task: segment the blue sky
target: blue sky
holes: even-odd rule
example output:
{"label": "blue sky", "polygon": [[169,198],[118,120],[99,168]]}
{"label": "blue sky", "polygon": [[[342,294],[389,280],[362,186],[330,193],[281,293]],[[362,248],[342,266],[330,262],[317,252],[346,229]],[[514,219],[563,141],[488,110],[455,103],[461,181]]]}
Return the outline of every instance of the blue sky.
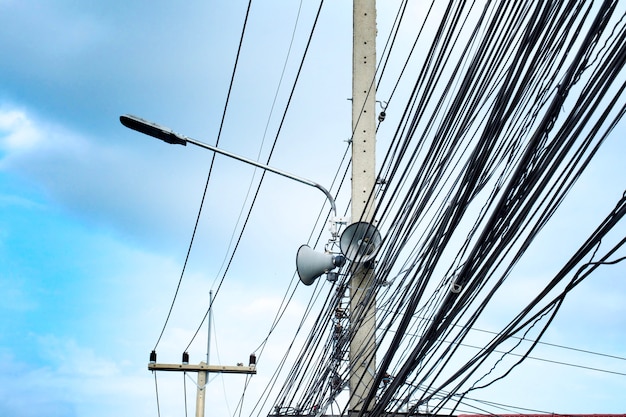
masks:
{"label": "blue sky", "polygon": [[[158,339],[183,266],[212,155],[198,148],[169,146],[126,129],[119,122],[120,114],[133,113],[208,143],[215,143],[247,3],[242,1],[215,2],[23,0],[0,0],[0,289],[4,297],[0,305],[0,416],[156,416],[155,379],[146,369],[149,354]],[[279,305],[294,276],[295,252],[308,239],[324,200],[322,193],[279,177],[267,176],[244,238],[215,304],[215,335],[212,361],[227,365],[245,361],[264,339]],[[350,76],[351,8],[346,2],[327,2],[271,164],[284,170],[329,186],[350,137]],[[276,94],[294,29],[299,3],[278,1],[252,5],[248,30],[220,142],[222,148],[252,158],[266,158],[280,120],[317,5],[303,1],[281,90]],[[259,181],[252,168],[217,157],[205,206],[177,303],[158,349],[160,362],[178,362],[207,307],[209,290],[216,291],[242,208],[249,207],[248,186]],[[536,355],[613,371],[619,375],[531,361],[501,389],[481,398],[543,411],[613,413],[624,412],[626,362],[545,346]],[[546,338],[549,342],[626,358],[624,268],[619,266],[593,279],[573,295]],[[566,236],[562,256],[599,221],[621,196],[626,177],[623,121],[577,187],[581,194],[564,207],[563,219],[552,227],[556,236]],[[311,291],[300,286],[284,320],[272,335],[246,401],[261,393],[305,309]],[[215,413],[233,413],[245,377],[227,376],[213,381],[208,399]],[[182,375],[158,375],[161,415],[184,412]],[[204,329],[190,348],[193,363],[203,359],[207,346]],[[379,33],[387,33],[398,1],[380,13]],[[535,250],[538,257],[562,247],[549,240]],[[194,393],[187,381],[189,404],[193,411]]]}
{"label": "blue sky", "polygon": [[[219,5],[202,2],[127,2],[115,4],[96,2],[1,2],[0,7],[0,49],[4,57],[0,72],[1,189],[0,244],[2,302],[0,354],[7,366],[0,377],[0,415],[26,416],[156,415],[154,376],[146,370],[148,355],[158,338],[178,282],[212,155],[199,149],[169,147],[125,129],[119,122],[120,114],[133,113],[158,121],[199,139],[214,143],[223,107],[247,3],[234,1]],[[229,281],[216,301],[213,362],[227,364],[243,363],[263,339],[292,277],[297,247],[306,241],[324,198],[318,191],[282,179],[268,178],[248,239],[241,243],[241,259],[232,266]],[[158,350],[160,362],[177,362],[208,306],[208,291],[214,287],[254,171],[231,161],[217,160],[214,178],[176,308]],[[253,10],[248,31],[253,42],[242,56],[221,146],[256,159],[289,44],[299,5],[276,4]],[[307,90],[300,92],[298,107],[310,109],[285,125],[293,139],[276,152],[276,166],[321,181],[330,181],[332,171],[320,174],[319,165],[334,167],[343,154],[350,127],[334,115],[338,98],[327,94],[337,86],[316,87],[315,106],[307,101]],[[166,376],[159,380],[161,412],[182,413],[182,377]],[[244,380],[238,376],[224,379],[229,389],[215,383],[220,411],[225,408],[224,391],[237,391],[230,406],[233,410]],[[298,60],[314,15],[305,5],[295,45]],[[193,361],[201,360],[206,350],[205,330],[190,351]],[[325,162],[317,137],[334,142],[334,157]],[[349,116],[349,83],[339,92],[344,118]],[[294,302],[293,319],[282,320],[294,324],[302,307]],[[318,81],[309,69],[308,92]],[[293,82],[294,63],[286,71],[287,82]],[[285,25],[268,24],[268,17],[285,20]],[[318,44],[315,55],[326,54]],[[285,103],[283,91],[278,108]],[[349,78],[349,66],[342,73]]]}

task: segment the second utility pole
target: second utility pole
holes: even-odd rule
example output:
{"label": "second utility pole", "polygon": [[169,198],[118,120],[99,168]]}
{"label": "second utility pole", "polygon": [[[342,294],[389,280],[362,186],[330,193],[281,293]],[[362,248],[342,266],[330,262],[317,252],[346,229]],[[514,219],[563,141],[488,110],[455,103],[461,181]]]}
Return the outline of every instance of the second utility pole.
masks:
{"label": "second utility pole", "polygon": [[[372,219],[371,210],[373,199],[372,194],[376,179],[375,166],[376,96],[375,92],[376,50],[376,0],[353,0],[353,70],[352,93],[352,181],[351,210],[352,222],[362,221],[370,223]],[[373,270],[368,268],[365,264],[360,264],[350,277],[350,314],[352,323],[349,355],[350,377],[349,383],[350,395],[349,409],[351,413],[370,410],[361,410],[363,401],[372,387],[376,365],[375,359],[376,347],[375,335],[376,321],[376,305],[374,300],[368,300],[374,278]],[[356,316],[360,318],[358,324],[352,321]]]}

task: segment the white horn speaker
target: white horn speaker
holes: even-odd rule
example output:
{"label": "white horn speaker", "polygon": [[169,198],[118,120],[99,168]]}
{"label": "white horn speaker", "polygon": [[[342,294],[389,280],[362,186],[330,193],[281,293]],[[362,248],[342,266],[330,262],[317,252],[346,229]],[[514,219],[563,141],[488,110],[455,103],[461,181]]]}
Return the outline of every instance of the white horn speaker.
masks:
{"label": "white horn speaker", "polygon": [[306,286],[310,285],[320,276],[337,267],[343,266],[345,259],[342,255],[337,255],[326,253],[321,253],[314,250],[307,245],[302,245],[297,252],[296,261],[296,268],[300,279]]}
{"label": "white horn speaker", "polygon": [[365,262],[375,257],[382,243],[382,239],[380,234],[376,227],[369,223],[365,222],[356,222],[347,227],[342,234],[340,238],[340,249],[346,258],[353,262]]}

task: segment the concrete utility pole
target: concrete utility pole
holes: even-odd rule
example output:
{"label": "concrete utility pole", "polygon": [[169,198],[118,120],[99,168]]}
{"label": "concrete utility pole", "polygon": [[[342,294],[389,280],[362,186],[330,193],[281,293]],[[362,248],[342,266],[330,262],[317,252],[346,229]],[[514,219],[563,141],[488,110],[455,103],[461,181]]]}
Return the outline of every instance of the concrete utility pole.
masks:
{"label": "concrete utility pole", "polygon": [[[212,316],[212,308],[209,309],[208,324],[207,353],[206,357],[207,363],[201,361],[199,365],[188,365],[189,356],[186,351],[183,355],[183,364],[160,364],[156,363],[156,352],[152,352],[148,369],[152,371],[168,371],[191,372],[197,372],[196,417],[205,417],[206,386],[209,373],[226,373],[249,374],[256,374],[256,356],[250,355],[250,362],[249,366],[224,366],[206,365],[210,359],[211,326]],[[212,290],[209,293],[209,305],[212,306],[213,298]]]}
{"label": "concrete utility pole", "polygon": [[[352,205],[351,209],[352,222],[362,221],[371,222],[371,207],[373,202],[370,197],[376,182],[375,165],[376,96],[375,89],[376,54],[376,0],[353,0],[353,74],[352,97]],[[365,318],[356,329],[352,329],[352,337],[349,354],[350,372],[350,398],[349,411],[354,412],[361,411],[362,403],[372,385],[376,367],[375,358],[375,311],[376,307],[374,301],[368,305],[364,300],[373,283],[373,270],[360,264],[350,279],[350,317],[360,316]]]}
{"label": "concrete utility pole", "polygon": [[[198,371],[197,380],[196,412],[196,417],[204,417],[205,413],[206,391],[206,384],[208,380],[208,372]],[[212,291],[209,291],[209,307],[207,329],[207,343],[206,364],[210,363],[211,328],[212,324],[212,313],[213,295]],[[201,363],[201,365],[205,363]]]}
{"label": "concrete utility pole", "polygon": [[[196,408],[196,417],[204,417],[205,413],[206,385],[208,377],[208,372],[203,371],[199,371],[197,377],[197,385]],[[201,365],[205,363],[201,363]]]}

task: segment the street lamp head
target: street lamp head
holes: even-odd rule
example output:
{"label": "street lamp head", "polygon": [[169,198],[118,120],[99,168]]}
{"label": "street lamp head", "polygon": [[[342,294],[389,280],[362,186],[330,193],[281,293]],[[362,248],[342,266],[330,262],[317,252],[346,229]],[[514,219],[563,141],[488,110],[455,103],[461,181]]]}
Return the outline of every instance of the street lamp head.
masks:
{"label": "street lamp head", "polygon": [[186,146],[187,142],[187,138],[174,132],[170,129],[164,127],[157,124],[132,115],[122,115],[120,118],[120,122],[125,126],[131,129],[156,138],[171,144],[178,144]]}

